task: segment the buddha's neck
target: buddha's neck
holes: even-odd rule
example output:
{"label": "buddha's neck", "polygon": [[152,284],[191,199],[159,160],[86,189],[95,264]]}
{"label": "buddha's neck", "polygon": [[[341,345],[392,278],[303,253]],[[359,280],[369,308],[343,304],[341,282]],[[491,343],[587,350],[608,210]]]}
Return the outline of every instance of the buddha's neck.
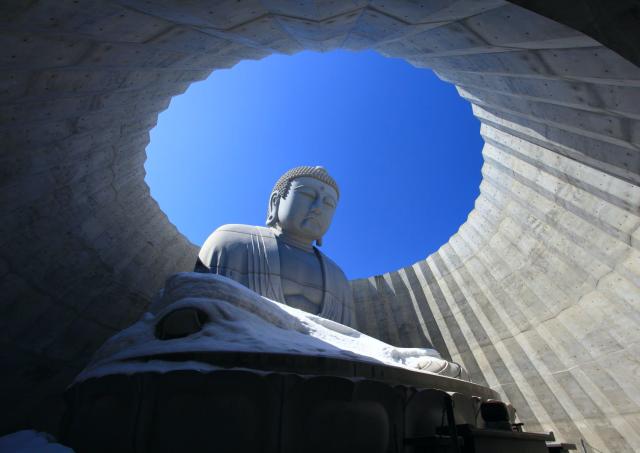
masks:
{"label": "buddha's neck", "polygon": [[303,250],[309,252],[313,252],[313,241],[309,241],[308,239],[304,239],[299,237],[283,231],[279,228],[272,228],[277,238],[281,241],[287,244],[292,246]]}

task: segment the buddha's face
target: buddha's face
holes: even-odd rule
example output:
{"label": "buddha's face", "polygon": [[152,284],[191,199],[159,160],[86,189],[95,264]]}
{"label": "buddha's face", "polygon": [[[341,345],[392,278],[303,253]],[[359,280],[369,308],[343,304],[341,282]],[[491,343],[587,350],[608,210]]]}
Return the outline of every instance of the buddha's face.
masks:
{"label": "buddha's face", "polygon": [[325,234],[329,227],[336,209],[338,196],[334,188],[313,177],[301,177],[293,179],[288,193],[286,197],[279,200],[277,215],[278,224],[282,231],[305,240],[311,241],[321,238]]}

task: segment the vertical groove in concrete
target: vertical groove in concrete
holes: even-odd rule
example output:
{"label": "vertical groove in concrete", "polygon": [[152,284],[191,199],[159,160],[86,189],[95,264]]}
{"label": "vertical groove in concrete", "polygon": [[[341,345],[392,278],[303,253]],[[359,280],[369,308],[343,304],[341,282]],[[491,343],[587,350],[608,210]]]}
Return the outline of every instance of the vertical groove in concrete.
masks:
{"label": "vertical groove in concrete", "polygon": [[[353,282],[360,329],[391,343],[415,346],[433,344],[444,356],[464,364],[476,381],[493,386],[512,400],[530,429],[552,429],[562,438],[575,441],[581,436],[601,451],[640,451],[637,359],[639,354],[640,288],[640,69],[596,41],[594,37],[636,56],[627,39],[614,30],[590,29],[589,0],[569,12],[549,2],[543,12],[587,31],[592,37],[502,0],[356,2],[222,3],[128,0],[93,0],[83,3],[43,0],[1,5],[0,98],[0,201],[5,215],[0,226],[0,290],[2,294],[0,353],[11,371],[0,376],[0,403],[15,410],[0,417],[1,431],[29,426],[52,430],[61,390],[105,338],[137,319],[168,273],[192,268],[195,249],[167,219],[149,193],[144,180],[145,148],[158,114],[193,82],[204,79],[211,71],[276,52],[290,54],[303,49],[370,49],[435,71],[473,105],[485,141],[482,191],[468,220],[439,252],[405,269]],[[619,1],[614,11],[623,17],[629,2]],[[538,2],[517,1],[535,10]]]}

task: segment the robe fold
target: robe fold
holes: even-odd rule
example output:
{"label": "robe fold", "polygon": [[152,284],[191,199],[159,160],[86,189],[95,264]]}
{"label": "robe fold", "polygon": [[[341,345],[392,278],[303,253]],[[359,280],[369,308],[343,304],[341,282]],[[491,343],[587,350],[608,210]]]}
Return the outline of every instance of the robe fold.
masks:
{"label": "robe fold", "polygon": [[[236,224],[222,225],[208,237],[199,253],[195,271],[215,273],[233,279],[266,298],[286,304],[281,278],[280,257],[276,235],[272,229],[264,227]],[[323,296],[319,316],[355,328],[355,312],[351,288],[342,270],[331,260],[314,247],[323,271]]]}

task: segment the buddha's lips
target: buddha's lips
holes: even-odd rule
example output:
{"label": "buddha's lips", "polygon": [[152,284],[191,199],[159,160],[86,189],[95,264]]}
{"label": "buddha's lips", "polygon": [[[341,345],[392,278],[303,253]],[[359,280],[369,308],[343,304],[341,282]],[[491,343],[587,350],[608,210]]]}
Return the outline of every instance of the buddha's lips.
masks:
{"label": "buddha's lips", "polygon": [[306,219],[305,217],[305,222],[309,222],[313,224],[311,226],[316,229],[318,228],[322,228],[322,221],[317,217],[307,217]]}

